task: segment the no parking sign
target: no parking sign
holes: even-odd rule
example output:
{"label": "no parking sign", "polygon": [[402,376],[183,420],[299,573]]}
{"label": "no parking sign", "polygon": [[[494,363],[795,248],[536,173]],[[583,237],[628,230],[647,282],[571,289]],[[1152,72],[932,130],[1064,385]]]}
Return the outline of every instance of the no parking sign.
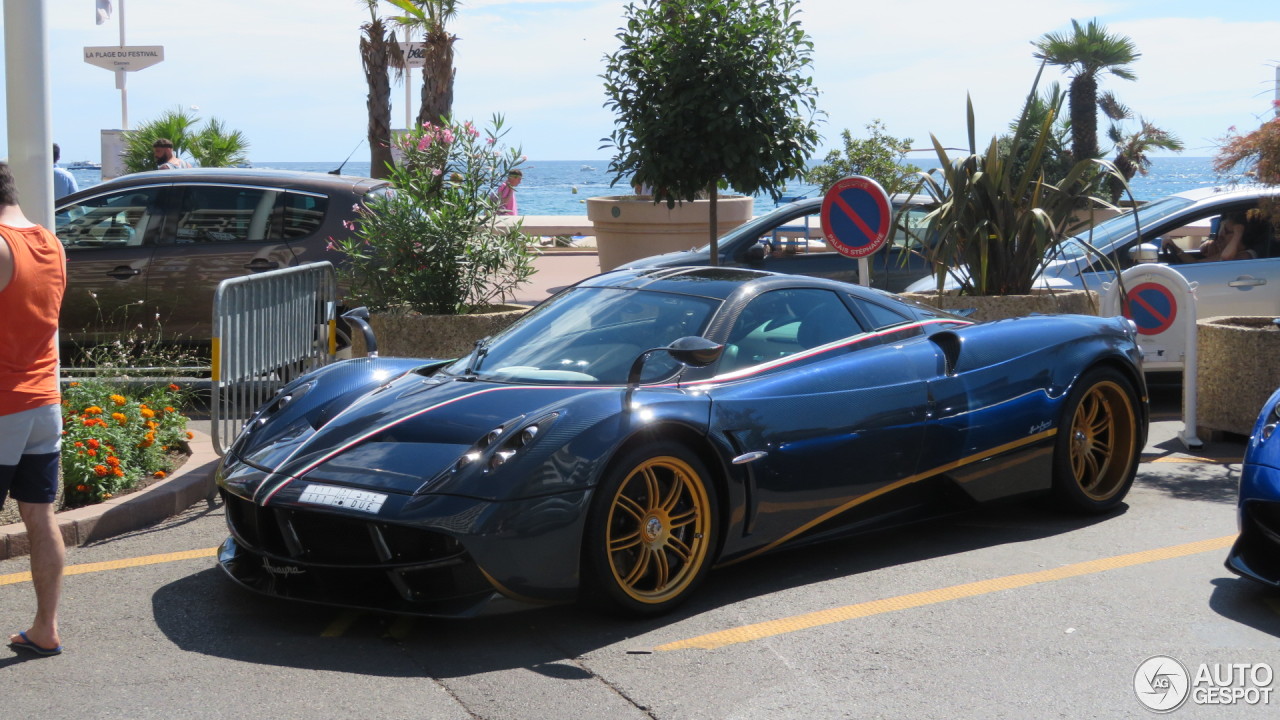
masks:
{"label": "no parking sign", "polygon": [[876,252],[890,235],[892,211],[888,195],[876,181],[862,176],[853,176],[838,180],[825,195],[821,210],[821,221],[825,240],[838,252],[850,258],[865,258]]}
{"label": "no parking sign", "polygon": [[1169,329],[1177,318],[1178,310],[1177,301],[1169,288],[1157,282],[1145,282],[1134,287],[1126,294],[1127,302],[1125,315],[1134,321],[1139,334],[1149,336],[1158,335]]}

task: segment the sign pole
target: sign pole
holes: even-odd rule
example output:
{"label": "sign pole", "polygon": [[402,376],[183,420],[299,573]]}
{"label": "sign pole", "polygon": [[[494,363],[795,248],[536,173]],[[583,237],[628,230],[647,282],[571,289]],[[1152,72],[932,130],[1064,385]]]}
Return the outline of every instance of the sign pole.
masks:
{"label": "sign pole", "polygon": [[[122,115],[121,130],[129,130],[127,107],[127,94],[126,79],[127,75],[126,71],[122,69],[115,70],[116,78],[116,85],[121,93],[121,109]],[[119,44],[122,49],[126,46],[125,29],[125,0],[119,0]]]}
{"label": "sign pole", "polygon": [[[407,130],[412,128],[411,103],[411,71],[406,57],[404,71],[405,99],[404,111],[406,120],[404,126]],[[410,43],[410,32],[408,27],[403,28],[404,34],[404,41],[406,48]]]}

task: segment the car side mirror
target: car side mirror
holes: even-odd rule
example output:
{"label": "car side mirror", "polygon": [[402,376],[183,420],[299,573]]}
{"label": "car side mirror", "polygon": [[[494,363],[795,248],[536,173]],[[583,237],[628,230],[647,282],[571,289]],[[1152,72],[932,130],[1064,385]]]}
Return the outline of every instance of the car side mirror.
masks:
{"label": "car side mirror", "polygon": [[759,243],[755,243],[744,252],[744,259],[747,263],[756,264],[762,263],[766,256],[765,249],[763,245]]}
{"label": "car side mirror", "polygon": [[369,315],[367,307],[361,306],[342,314],[343,318],[361,329],[366,345],[368,357],[378,357],[377,343],[375,333],[368,321]]}
{"label": "car side mirror", "polygon": [[1135,264],[1144,263],[1151,263],[1158,262],[1159,256],[1159,246],[1151,243],[1141,243],[1130,249],[1128,253],[1131,261]]}
{"label": "car side mirror", "polygon": [[714,342],[700,336],[685,336],[677,339],[667,346],[646,350],[638,355],[632,365],[628,374],[627,387],[624,397],[624,409],[629,407],[632,394],[638,386],[644,364],[654,352],[666,352],[683,365],[694,367],[705,367],[719,359],[725,349],[725,345]]}

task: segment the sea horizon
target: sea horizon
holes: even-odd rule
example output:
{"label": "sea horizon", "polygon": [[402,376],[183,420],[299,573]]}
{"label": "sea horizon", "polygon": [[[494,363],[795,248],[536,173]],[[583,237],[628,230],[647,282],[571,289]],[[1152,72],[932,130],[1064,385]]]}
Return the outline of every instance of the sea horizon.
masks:
{"label": "sea horizon", "polygon": [[[607,171],[609,159],[583,160],[544,160],[530,159],[522,164],[523,180],[517,191],[518,210],[521,215],[585,216],[587,197],[627,194],[632,190],[625,180],[612,185],[613,175]],[[1212,170],[1212,157],[1153,157],[1149,174],[1136,176],[1130,184],[1134,198],[1139,201],[1150,201],[1179,192],[1228,183]],[[327,173],[341,167],[342,175],[369,176],[370,162],[352,159],[339,161],[250,161],[253,168],[291,170]],[[788,182],[782,195],[790,197],[815,197],[819,192],[818,186],[801,182]],[[82,189],[100,183],[100,172],[96,170],[72,170]],[[756,194],[755,214],[760,214],[774,208],[777,203],[766,193]],[[908,158],[907,162],[926,170],[938,167],[937,159]]]}

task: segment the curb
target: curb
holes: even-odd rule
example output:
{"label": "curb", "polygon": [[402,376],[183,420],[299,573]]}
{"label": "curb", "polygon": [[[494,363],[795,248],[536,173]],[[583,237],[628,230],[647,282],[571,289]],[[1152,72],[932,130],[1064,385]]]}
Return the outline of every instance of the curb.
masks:
{"label": "curb", "polygon": [[[207,498],[214,488],[213,481],[214,473],[220,459],[214,451],[210,436],[199,431],[193,431],[195,437],[189,442],[192,452],[186,463],[169,477],[138,492],[93,505],[57,513],[56,518],[66,546],[80,546],[139,529],[178,514],[199,500]],[[29,544],[24,524],[16,523],[0,527],[0,560],[23,556],[29,554]]]}

